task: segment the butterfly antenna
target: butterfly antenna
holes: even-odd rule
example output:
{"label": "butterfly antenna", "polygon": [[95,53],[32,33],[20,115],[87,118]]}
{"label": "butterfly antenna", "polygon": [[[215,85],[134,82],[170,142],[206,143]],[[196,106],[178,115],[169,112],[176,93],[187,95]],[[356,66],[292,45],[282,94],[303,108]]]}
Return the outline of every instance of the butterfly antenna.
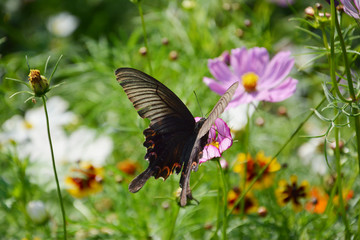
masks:
{"label": "butterfly antenna", "polygon": [[195,91],[193,91],[194,94],[196,98],[197,102],[198,105],[201,113],[201,116],[204,117],[204,115],[202,111],[202,110],[199,100]]}

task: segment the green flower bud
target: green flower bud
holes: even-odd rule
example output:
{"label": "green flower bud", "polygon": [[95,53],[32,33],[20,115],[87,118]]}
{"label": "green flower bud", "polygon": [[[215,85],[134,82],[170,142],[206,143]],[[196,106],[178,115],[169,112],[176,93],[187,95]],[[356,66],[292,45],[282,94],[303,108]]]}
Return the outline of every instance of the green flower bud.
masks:
{"label": "green flower bud", "polygon": [[49,83],[48,81],[44,76],[40,75],[40,71],[36,69],[31,69],[29,75],[29,80],[31,88],[35,94],[36,97],[40,97],[44,95],[45,93],[49,91]]}

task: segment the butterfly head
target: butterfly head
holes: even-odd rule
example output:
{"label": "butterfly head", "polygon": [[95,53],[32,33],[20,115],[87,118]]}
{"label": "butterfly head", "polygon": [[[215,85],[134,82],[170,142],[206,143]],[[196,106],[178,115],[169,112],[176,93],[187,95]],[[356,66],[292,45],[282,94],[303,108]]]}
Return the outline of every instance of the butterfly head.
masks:
{"label": "butterfly head", "polygon": [[195,134],[196,132],[197,134],[204,123],[206,119],[207,118],[201,118],[200,120],[196,121],[196,122],[194,130]]}

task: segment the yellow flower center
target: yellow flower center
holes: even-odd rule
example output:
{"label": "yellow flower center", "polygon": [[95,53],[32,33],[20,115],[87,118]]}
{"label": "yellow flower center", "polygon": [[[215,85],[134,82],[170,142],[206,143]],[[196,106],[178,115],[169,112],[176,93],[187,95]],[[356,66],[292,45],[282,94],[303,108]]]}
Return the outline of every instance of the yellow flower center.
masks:
{"label": "yellow flower center", "polygon": [[28,129],[32,129],[33,127],[33,125],[29,122],[28,121],[24,121],[24,123],[23,123],[25,128]]}
{"label": "yellow flower center", "polygon": [[219,149],[219,142],[215,141],[213,141],[209,144],[212,145]]}
{"label": "yellow flower center", "polygon": [[252,72],[248,72],[242,75],[242,83],[244,87],[247,92],[251,92],[256,90],[257,82],[259,78],[259,76]]}

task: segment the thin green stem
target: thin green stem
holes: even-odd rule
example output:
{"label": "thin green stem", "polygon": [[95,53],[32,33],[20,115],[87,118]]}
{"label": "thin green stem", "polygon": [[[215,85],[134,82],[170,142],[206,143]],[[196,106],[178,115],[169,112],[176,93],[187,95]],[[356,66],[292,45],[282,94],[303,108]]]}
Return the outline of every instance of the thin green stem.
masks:
{"label": "thin green stem", "polygon": [[337,177],[336,184],[338,191],[340,209],[343,219],[345,226],[345,239],[350,239],[350,230],[345,208],[344,203],[342,187],[342,176],[341,171],[340,152],[339,144],[340,138],[340,130],[337,128],[334,129],[336,147],[335,150],[335,157],[336,165]]}
{"label": "thin green stem", "polygon": [[169,239],[169,240],[173,239],[174,231],[178,215],[180,210],[180,206],[178,204],[174,204],[175,206],[175,210],[174,208],[172,219],[171,219],[172,221],[170,225],[170,228],[168,233],[168,237],[165,239]]}
{"label": "thin green stem", "polygon": [[334,3],[334,0],[331,0],[331,17],[332,15],[331,21],[330,40],[330,56],[329,60],[330,66],[330,74],[331,80],[333,84],[336,94],[343,102],[347,102],[347,103],[352,102],[344,98],[340,92],[337,81],[336,80],[335,69],[336,71],[336,67],[335,44],[335,32],[336,20],[335,22],[336,16],[336,11]]}
{"label": "thin green stem", "polygon": [[349,61],[348,60],[346,47],[342,33],[339,22],[337,16],[337,11],[334,11],[333,20],[334,18],[336,30],[339,38],[340,44],[342,51],[344,62],[345,68],[348,84],[350,96],[352,100],[352,101],[356,101],[356,96],[355,91],[353,85],[352,77],[350,69]]}
{"label": "thin green stem", "polygon": [[[335,11],[334,19],[336,28],[339,38],[343,56],[344,60],[345,69],[347,78],[350,96],[351,100],[355,103],[358,101],[353,85],[352,77],[350,69],[349,61],[348,60],[346,47],[339,22],[337,18],[337,12]],[[359,112],[357,108],[352,108],[352,114],[356,116],[354,117],[355,121],[355,127],[357,143],[357,150],[358,160],[359,174],[360,172],[360,116],[357,116],[358,112]],[[360,221],[359,219],[359,223],[360,225]]]}
{"label": "thin green stem", "polygon": [[[262,175],[268,167],[272,162],[288,145],[291,141],[293,139],[303,126],[310,118],[314,113],[314,111],[312,111],[312,112],[308,114],[306,118],[302,121],[295,131],[291,134],[287,140],[266,165],[260,170],[258,174],[250,183],[247,188],[243,191],[241,196],[236,201],[233,206],[230,210],[227,215],[229,216],[237,205],[243,200],[245,196],[250,190],[255,183]],[[317,109],[325,102],[326,98],[325,96],[320,103],[314,108]]]}
{"label": "thin green stem", "polygon": [[140,1],[136,4],[138,5],[139,13],[141,20],[143,30],[144,38],[144,43],[147,50],[147,54],[146,59],[147,57],[149,68],[149,72],[151,76],[152,74],[152,69],[150,57],[148,44],[147,37],[146,28],[144,19],[143,12],[141,4],[141,1]]}
{"label": "thin green stem", "polygon": [[[247,109],[247,123],[245,129],[246,130],[245,135],[245,139],[244,144],[245,146],[244,151],[245,149],[245,154],[248,154],[249,152],[250,133],[250,104],[248,104]],[[246,160],[243,164],[244,164],[244,168],[243,185],[242,187],[243,191],[246,187],[247,175],[247,157]],[[244,212],[245,206],[245,197],[240,203],[240,214],[243,215],[245,214],[245,210]]]}
{"label": "thin green stem", "polygon": [[222,192],[221,190],[222,188],[220,183],[221,181],[218,173],[217,175],[218,188],[217,201],[217,219],[215,231],[214,230],[213,234],[210,239],[218,239],[218,232],[220,228],[221,218],[221,202],[222,202],[221,198]]}
{"label": "thin green stem", "polygon": [[62,214],[63,224],[64,238],[65,240],[67,239],[66,220],[65,210],[62,198],[59,182],[57,173],[55,161],[53,148],[50,131],[50,127],[48,113],[47,109],[45,96],[43,94],[42,99],[43,103],[45,112],[47,128],[48,137],[50,148],[52,160],[53,169],[56,183],[59,200]]}
{"label": "thin green stem", "polygon": [[222,235],[222,239],[225,240],[227,239],[227,191],[227,185],[225,177],[224,172],[220,163],[219,157],[216,161],[217,161],[222,181],[221,180],[222,184],[223,200],[223,226]]}

